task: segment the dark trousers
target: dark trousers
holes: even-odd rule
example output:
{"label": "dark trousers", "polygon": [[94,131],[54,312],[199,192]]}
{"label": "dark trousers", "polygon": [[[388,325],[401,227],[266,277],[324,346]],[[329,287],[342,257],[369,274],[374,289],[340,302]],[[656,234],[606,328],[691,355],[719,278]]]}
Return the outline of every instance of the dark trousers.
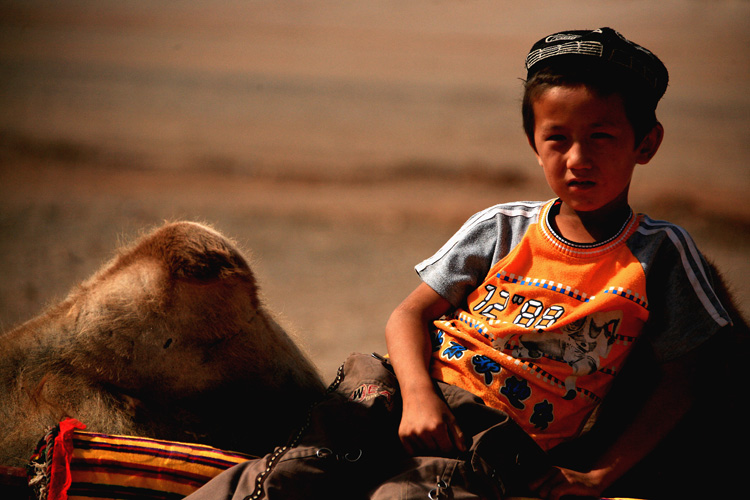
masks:
{"label": "dark trousers", "polygon": [[245,499],[369,499],[373,500],[408,499],[497,499],[507,495],[529,495],[526,486],[530,480],[546,472],[550,466],[547,456],[505,413],[488,407],[477,397],[460,388],[441,383],[435,385],[455,415],[465,435],[473,437],[470,451],[455,457],[413,457],[405,455],[397,434],[401,411],[401,401],[396,378],[388,362],[372,355],[354,354],[346,360],[325,398],[311,409],[307,423],[286,445],[261,458],[240,464],[222,473],[190,496],[188,500]]}

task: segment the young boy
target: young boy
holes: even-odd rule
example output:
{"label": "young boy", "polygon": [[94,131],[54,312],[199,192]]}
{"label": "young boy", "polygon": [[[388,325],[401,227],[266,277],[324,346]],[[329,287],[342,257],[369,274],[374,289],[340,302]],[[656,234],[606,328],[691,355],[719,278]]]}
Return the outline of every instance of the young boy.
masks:
{"label": "young boy", "polygon": [[473,216],[435,255],[415,267],[424,282],[393,312],[386,329],[388,351],[404,398],[399,437],[409,454],[447,454],[466,449],[465,437],[447,406],[434,389],[433,378],[463,388],[481,397],[487,405],[505,411],[546,451],[579,435],[606,394],[635,344],[646,343],[661,362],[662,375],[635,421],[587,473],[557,468],[531,485],[545,499],[568,494],[597,496],[654,448],[690,407],[695,348],[731,322],[712,289],[710,271],[687,233],[677,226],[632,212],[627,199],[634,166],[649,163],[659,148],[664,130],[655,117],[655,107],[667,88],[668,72],[656,56],[608,27],[591,31],[568,31],[550,35],[534,45],[528,56],[523,113],[526,135],[556,199],[546,202],[521,202],[494,206]]}
{"label": "young boy", "polygon": [[[362,354],[349,357],[325,399],[311,410],[306,426],[285,447],[225,471],[189,497],[193,500],[224,498],[370,498],[493,498],[529,493],[552,499],[571,494],[597,496],[652,449],[690,407],[694,349],[731,321],[710,286],[711,275],[689,236],[680,227],[631,212],[627,194],[635,165],[648,163],[659,147],[663,131],[655,116],[656,104],[667,88],[667,71],[654,55],[608,28],[596,30],[556,33],[535,44],[527,59],[528,74],[523,113],[528,140],[557,198],[547,202],[526,202],[498,205],[473,216],[443,248],[416,268],[424,282],[394,311],[385,328],[390,364]],[[636,419],[587,473],[552,467],[545,452],[580,435],[636,344],[650,347],[661,362],[661,375]]]}

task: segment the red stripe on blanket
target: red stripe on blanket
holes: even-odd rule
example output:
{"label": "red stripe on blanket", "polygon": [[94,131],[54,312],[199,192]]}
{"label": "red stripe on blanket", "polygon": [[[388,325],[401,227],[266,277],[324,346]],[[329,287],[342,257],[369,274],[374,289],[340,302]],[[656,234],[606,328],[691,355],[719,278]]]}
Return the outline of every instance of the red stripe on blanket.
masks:
{"label": "red stripe on blanket", "polygon": [[81,430],[86,426],[70,418],[60,423],[58,427],[50,430],[40,442],[32,459],[34,474],[34,493],[49,500],[79,500],[101,498],[164,500],[184,498],[224,470],[253,457],[237,452],[231,452],[204,445],[174,442],[137,437],[89,433]]}
{"label": "red stripe on blanket", "polygon": [[[103,442],[93,442],[85,440],[81,440],[74,437],[73,444],[76,449],[96,451],[109,451],[119,453],[126,453],[151,456],[160,458],[180,460],[186,463],[194,463],[199,465],[212,466],[220,469],[224,469],[237,463],[236,461],[224,460],[214,457],[209,457],[194,455],[189,453],[179,452],[172,450],[164,450],[154,447],[123,445]],[[234,455],[239,458],[249,459],[251,457],[243,457],[240,455]],[[206,451],[198,449],[197,451]]]}
{"label": "red stripe on blanket", "polygon": [[166,480],[171,482],[193,486],[199,486],[205,483],[213,477],[201,474],[192,473],[164,466],[153,466],[142,464],[129,463],[121,461],[87,458],[89,459],[75,459],[71,464],[71,471],[85,471],[91,473],[114,474],[128,475],[134,477]]}
{"label": "red stripe on blanket", "polygon": [[76,431],[74,439],[82,440],[91,440],[91,438],[100,438],[109,440],[116,437],[118,441],[125,441],[133,443],[139,443],[156,448],[173,446],[177,444],[182,448],[192,450],[197,452],[214,451],[219,450],[223,456],[246,459],[253,458],[258,458],[243,453],[221,450],[207,445],[161,440],[153,438],[146,438],[134,436],[105,434],[97,433],[86,431]]}

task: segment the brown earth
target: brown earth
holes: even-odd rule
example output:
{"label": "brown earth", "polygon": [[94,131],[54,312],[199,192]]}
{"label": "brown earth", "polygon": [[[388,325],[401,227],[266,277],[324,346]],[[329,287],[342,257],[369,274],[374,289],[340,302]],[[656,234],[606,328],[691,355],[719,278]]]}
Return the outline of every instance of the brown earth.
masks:
{"label": "brown earth", "polygon": [[89,2],[81,0],[57,4],[38,1],[0,3],[0,328],[5,329],[33,315],[102,265],[118,244],[163,221],[185,218],[207,222],[236,240],[249,253],[269,305],[299,337],[328,380],[349,352],[385,351],[382,330],[390,311],[419,282],[411,266],[435,251],[474,212],[498,202],[551,197],[521,132],[518,105],[523,56],[535,39],[559,29],[611,25],[661,55],[672,73],[671,85],[659,113],[668,135],[656,160],[636,173],[631,201],[637,210],[684,225],[732,282],[742,310],[750,314],[750,174],[744,162],[749,151],[750,1],[572,2],[552,6],[547,2],[386,2],[188,2],[176,12],[172,2]]}

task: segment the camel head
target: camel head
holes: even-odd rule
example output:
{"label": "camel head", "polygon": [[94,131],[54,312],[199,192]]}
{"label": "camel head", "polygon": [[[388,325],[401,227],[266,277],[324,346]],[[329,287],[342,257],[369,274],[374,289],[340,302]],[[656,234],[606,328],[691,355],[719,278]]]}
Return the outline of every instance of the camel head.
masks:
{"label": "camel head", "polygon": [[78,372],[100,382],[112,385],[125,391],[158,392],[166,396],[185,396],[206,390],[252,367],[253,349],[268,349],[269,339],[257,333],[268,324],[260,305],[255,279],[245,259],[231,242],[213,230],[195,223],[177,223],[162,227],[122,253],[101,271],[74,291],[57,311],[65,331],[62,337],[63,359]]}
{"label": "camel head", "polygon": [[[28,424],[26,442],[39,438],[45,426],[55,424],[62,415],[77,417],[98,431],[136,434],[183,440],[189,432],[200,442],[246,447],[231,433],[242,426],[256,424],[267,429],[266,436],[244,444],[249,449],[267,438],[278,443],[325,388],[316,370],[296,344],[262,306],[253,272],[235,244],[209,227],[191,221],[164,225],[121,252],[97,273],[72,291],[67,298],[36,318],[3,335],[0,350],[0,415],[11,426],[22,417]],[[236,395],[250,395],[267,406],[266,413],[248,416],[244,410],[247,402]]]}

